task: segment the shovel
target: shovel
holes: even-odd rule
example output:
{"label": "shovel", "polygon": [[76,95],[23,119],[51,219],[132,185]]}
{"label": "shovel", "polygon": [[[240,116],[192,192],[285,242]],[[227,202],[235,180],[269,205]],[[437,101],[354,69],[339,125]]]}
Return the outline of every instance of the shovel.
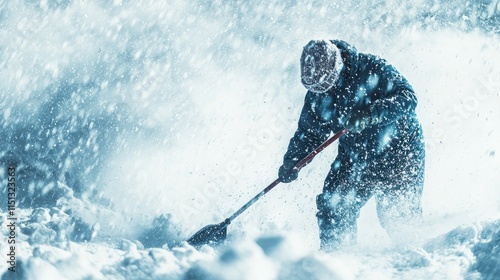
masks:
{"label": "shovel", "polygon": [[[226,239],[227,233],[227,227],[232,221],[273,188],[281,182],[277,179],[273,182],[244,205],[232,215],[219,224],[214,224],[205,226],[189,238],[187,242],[196,248],[199,248],[206,244],[215,245],[219,244]],[[319,153],[347,132],[347,129],[342,129],[315,149],[304,158],[296,164],[292,170],[295,171],[303,167]]]}

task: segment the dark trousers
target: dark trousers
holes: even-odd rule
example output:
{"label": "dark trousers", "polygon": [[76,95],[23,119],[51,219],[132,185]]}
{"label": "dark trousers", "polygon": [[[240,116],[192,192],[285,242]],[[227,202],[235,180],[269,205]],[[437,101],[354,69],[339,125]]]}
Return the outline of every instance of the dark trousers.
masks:
{"label": "dark trousers", "polygon": [[380,223],[391,237],[398,226],[410,223],[420,218],[422,213],[421,201],[424,179],[425,151],[423,141],[416,141],[411,145],[390,149],[369,163],[353,161],[340,146],[336,160],[333,163],[324,185],[323,192],[317,196],[317,205],[318,211],[317,215],[320,232],[321,249],[327,251],[335,250],[343,245],[356,243],[357,233],[357,220],[361,209],[371,197],[375,195],[377,213]]}

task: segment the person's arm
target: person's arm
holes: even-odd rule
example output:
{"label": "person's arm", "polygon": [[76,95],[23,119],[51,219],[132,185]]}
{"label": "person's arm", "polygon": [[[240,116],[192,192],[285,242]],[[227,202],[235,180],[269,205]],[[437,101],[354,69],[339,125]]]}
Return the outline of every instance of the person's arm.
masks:
{"label": "person's arm", "polygon": [[292,173],[291,171],[298,162],[305,157],[318,146],[327,139],[330,133],[330,129],[325,123],[321,122],[313,111],[313,109],[310,98],[312,93],[308,91],[300,116],[297,129],[293,136],[290,140],[287,151],[284,156],[283,164],[280,168],[279,175],[281,182],[291,182],[297,178],[297,172]]}
{"label": "person's arm", "polygon": [[379,67],[375,68],[380,76],[382,82],[380,86],[383,87],[379,90],[385,91],[385,95],[381,98],[373,102],[373,103],[370,107],[371,113],[371,117],[378,119],[377,123],[383,125],[387,125],[399,119],[401,116],[409,114],[414,111],[417,105],[417,98],[412,87],[408,82],[392,65],[388,64],[384,60]]}

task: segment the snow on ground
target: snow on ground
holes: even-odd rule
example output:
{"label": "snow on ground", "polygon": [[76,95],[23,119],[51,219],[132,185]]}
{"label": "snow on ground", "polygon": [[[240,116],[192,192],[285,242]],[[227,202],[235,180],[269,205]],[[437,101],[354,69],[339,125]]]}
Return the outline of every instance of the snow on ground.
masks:
{"label": "snow on ground", "polygon": [[[391,246],[377,249],[369,246],[355,246],[330,254],[310,250],[304,247],[300,239],[289,235],[267,235],[214,249],[206,245],[198,251],[186,243],[172,248],[144,248],[140,242],[123,239],[110,242],[72,242],[68,240],[59,240],[55,243],[25,239],[25,235],[21,234],[22,244],[18,253],[23,256],[17,265],[17,278],[10,272],[5,272],[2,279],[462,279],[494,279],[498,276],[500,264],[498,257],[500,236],[500,220],[459,227],[447,233],[428,240],[419,245]],[[45,222],[32,223],[40,225]]]}
{"label": "snow on ground", "polygon": [[[326,2],[302,1],[243,3],[220,1],[43,1],[0,1],[0,125],[1,186],[7,186],[7,161],[16,163],[18,174],[17,275],[7,271],[7,261],[0,261],[2,279],[131,279],[478,279],[500,278],[500,162],[499,158],[500,86],[498,1],[413,1],[405,5],[393,0],[358,4],[347,1]],[[427,171],[423,205],[426,223],[398,242],[393,244],[376,220],[373,200],[366,205],[359,221],[359,245],[331,254],[319,253],[314,202],[336,151],[334,146],[323,152],[302,172],[299,181],[277,187],[229,226],[229,244],[221,248],[204,247],[199,251],[181,242],[204,225],[222,221],[273,180],[295,126],[305,92],[299,80],[298,62],[301,49],[312,38],[341,38],[355,45],[359,51],[379,54],[397,67],[411,81],[419,98],[418,110],[427,140]],[[1,234],[8,236],[6,188],[1,187]],[[5,240],[0,243],[0,254],[5,257],[9,249]]]}

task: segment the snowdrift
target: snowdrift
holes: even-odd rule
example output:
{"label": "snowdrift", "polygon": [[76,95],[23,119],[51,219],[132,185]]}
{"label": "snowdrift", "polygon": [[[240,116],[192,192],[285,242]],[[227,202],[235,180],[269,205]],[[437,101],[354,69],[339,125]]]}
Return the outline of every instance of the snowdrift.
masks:
{"label": "snowdrift", "polygon": [[[97,233],[97,229],[86,224],[72,221],[68,215],[56,208],[38,208],[26,213],[27,219],[21,223],[20,246],[20,258],[17,262],[16,274],[6,270],[1,279],[222,279],[416,279],[497,279],[500,272],[500,220],[477,223],[458,227],[447,233],[425,241],[420,244],[389,246],[376,249],[364,246],[353,246],[331,254],[314,251],[304,247],[302,242],[294,235],[263,235],[258,238],[235,242],[215,249],[206,245],[198,251],[184,242],[178,246],[158,248],[145,248],[141,242],[124,239],[93,240]],[[2,220],[6,222],[6,215],[2,215]],[[2,263],[2,271],[7,268]]]}

